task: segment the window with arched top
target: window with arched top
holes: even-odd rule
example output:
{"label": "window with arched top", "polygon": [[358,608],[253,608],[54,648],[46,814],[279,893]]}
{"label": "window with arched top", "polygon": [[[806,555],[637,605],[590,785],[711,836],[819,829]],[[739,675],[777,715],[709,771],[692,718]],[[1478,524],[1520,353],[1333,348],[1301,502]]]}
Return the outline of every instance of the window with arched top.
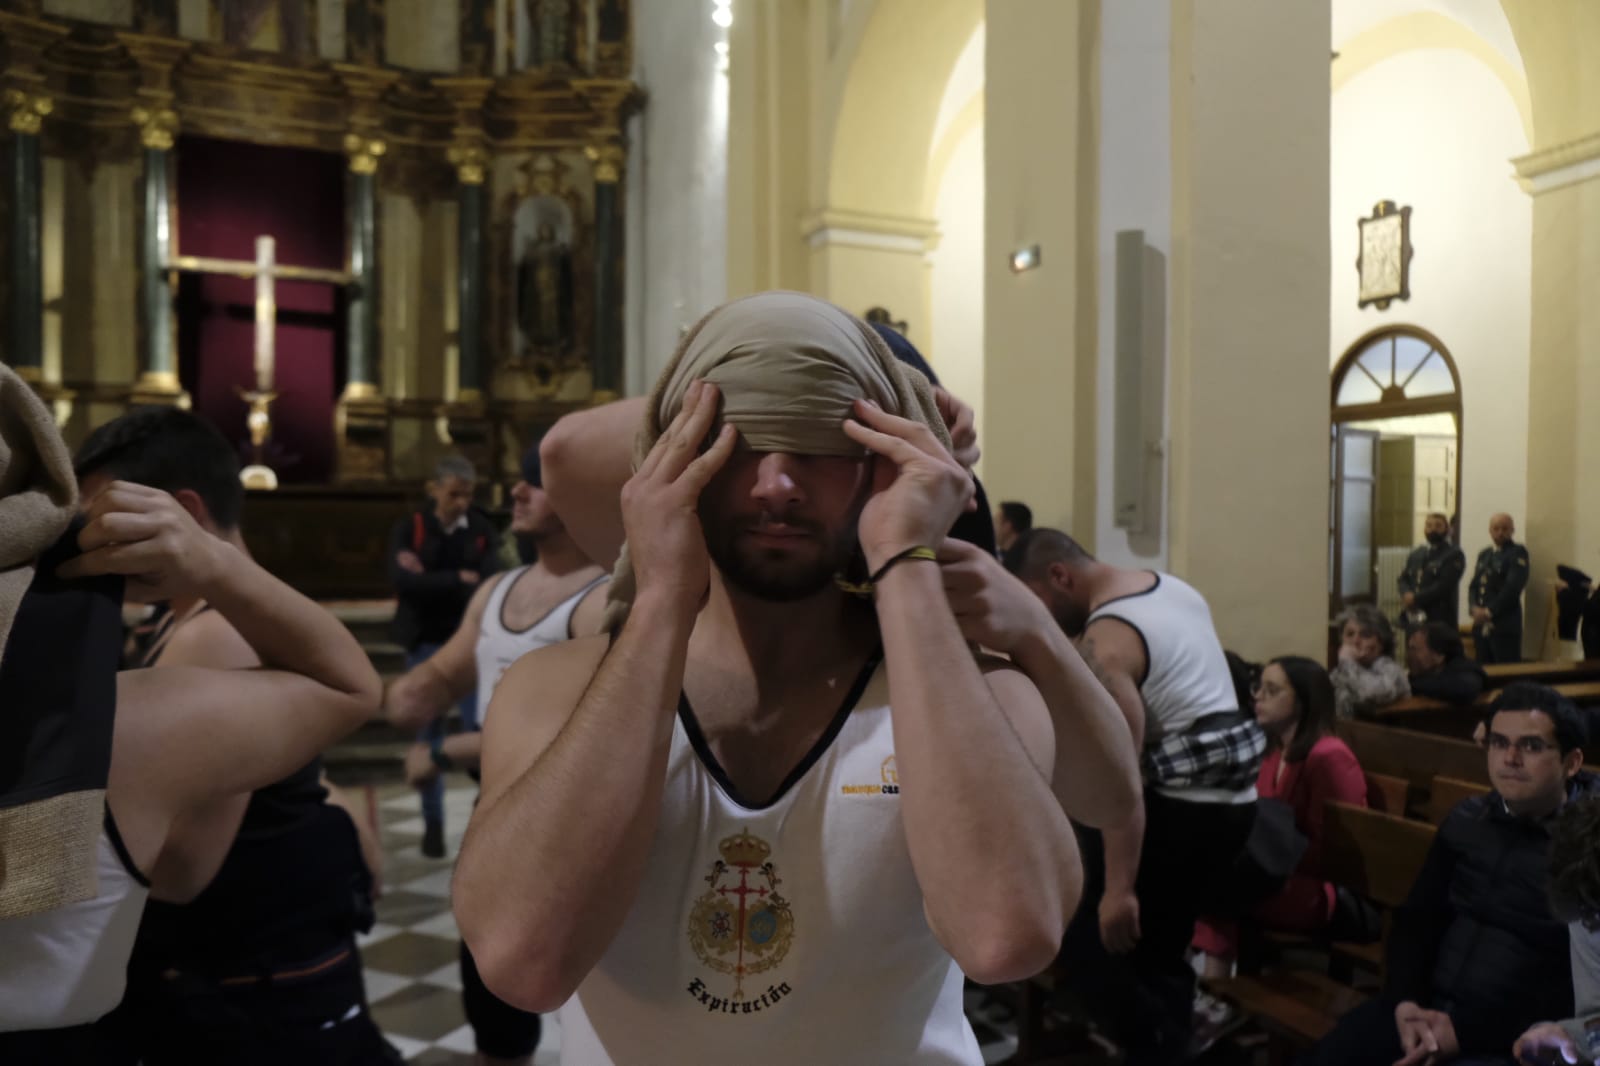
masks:
{"label": "window with arched top", "polygon": [[1418,327],[1401,325],[1377,329],[1356,340],[1337,362],[1331,376],[1329,575],[1330,608],[1334,613],[1353,602],[1375,602],[1384,608],[1398,607],[1398,595],[1388,575],[1409,547],[1421,540],[1421,526],[1428,513],[1442,513],[1454,520],[1459,510],[1462,404],[1459,374],[1454,360],[1438,337]]}

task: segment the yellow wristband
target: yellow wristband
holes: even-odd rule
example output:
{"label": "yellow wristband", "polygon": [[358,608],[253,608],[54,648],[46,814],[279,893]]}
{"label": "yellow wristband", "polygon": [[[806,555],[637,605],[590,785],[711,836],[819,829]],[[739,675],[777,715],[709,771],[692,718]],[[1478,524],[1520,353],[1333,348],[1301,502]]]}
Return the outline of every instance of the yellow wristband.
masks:
{"label": "yellow wristband", "polygon": [[869,579],[869,585],[875,585],[881,581],[888,571],[900,563],[909,560],[937,561],[937,555],[934,549],[926,546],[918,545],[904,550],[893,556],[875,571]]}

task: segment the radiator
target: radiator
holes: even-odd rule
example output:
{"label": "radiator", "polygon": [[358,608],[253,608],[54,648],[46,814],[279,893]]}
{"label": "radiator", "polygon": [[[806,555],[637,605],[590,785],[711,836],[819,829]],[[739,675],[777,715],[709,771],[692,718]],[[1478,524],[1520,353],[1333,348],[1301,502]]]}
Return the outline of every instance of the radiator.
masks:
{"label": "radiator", "polygon": [[1391,619],[1397,616],[1401,607],[1397,583],[1410,552],[1411,547],[1378,547],[1377,552],[1377,603],[1381,611]]}

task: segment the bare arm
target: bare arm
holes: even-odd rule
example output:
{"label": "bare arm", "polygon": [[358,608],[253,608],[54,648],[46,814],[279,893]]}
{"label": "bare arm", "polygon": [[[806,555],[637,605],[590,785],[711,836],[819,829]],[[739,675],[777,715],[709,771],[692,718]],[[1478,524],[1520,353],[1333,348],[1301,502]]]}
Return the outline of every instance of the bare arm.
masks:
{"label": "bare arm", "polygon": [[1140,799],[1141,781],[1135,749],[1120,709],[1083,660],[1038,597],[988,553],[959,541],[947,540],[938,552],[945,592],[964,637],[982,646],[1009,656],[1039,691],[1054,726],[1055,752],[1053,788],[1069,818],[1092,827],[1123,825]]}
{"label": "bare arm", "polygon": [[394,725],[409,731],[419,729],[475,690],[477,669],[475,655],[483,613],[493,588],[504,576],[497,576],[485,582],[474,594],[457,629],[435,654],[424,660],[390,685],[384,697],[384,714]]}
{"label": "bare arm", "polygon": [[1083,881],[1073,833],[1048,784],[1055,750],[1048,712],[1030,681],[1009,667],[981,675],[947,605],[937,567],[905,563],[891,570],[875,591],[889,677],[896,757],[902,785],[902,818],[930,926],[966,974],[983,984],[1023,980],[1045,969],[1057,954],[1067,919],[1076,908]]}
{"label": "bare arm", "polygon": [[145,851],[135,861],[152,859],[177,812],[234,793],[250,791],[284,777],[373,715],[379,700],[378,678],[353,635],[326,611],[277,580],[243,554],[200,530],[168,493],[118,481],[96,498],[79,541],[85,553],[62,567],[63,577],[121,572],[154,599],[189,593],[204,598],[238,633],[262,662],[262,669],[240,671],[178,666],[121,673],[109,791],[117,805],[143,810]]}
{"label": "bare arm", "polygon": [[638,589],[629,618],[607,653],[605,637],[569,641],[523,657],[504,676],[493,698],[484,748],[483,797],[464,844],[456,881],[456,915],[488,987],[502,998],[526,1010],[549,1011],[564,1002],[605,951],[633,903],[656,830],[675,713],[682,686],[689,639],[708,580],[710,563],[696,509],[702,488],[732,452],[736,434],[726,425],[706,452],[696,456],[716,409],[716,389],[692,385],[682,411],[622,491],[621,502]]}
{"label": "bare arm", "polygon": [[602,567],[613,567],[625,538],[618,496],[632,474],[632,449],[635,435],[644,418],[646,399],[633,398],[570,414],[559,419],[539,443],[544,487],[561,519],[584,553]]}
{"label": "bare arm", "polygon": [[[1143,752],[1147,711],[1137,685],[1148,669],[1142,640],[1132,628],[1116,619],[1102,619],[1088,626],[1080,646],[1081,654],[1123,713],[1136,752]],[[1142,792],[1131,817],[1121,827],[1103,829],[1106,886],[1100,905],[1102,938],[1109,951],[1130,951],[1139,934],[1138,905],[1134,894],[1145,828],[1145,811]]]}
{"label": "bare arm", "polygon": [[638,601],[609,655],[602,637],[567,642],[521,657],[501,679],[487,717],[480,805],[464,840],[455,882],[455,915],[487,985],[500,997],[523,1009],[547,1013],[565,1001],[608,947],[634,899],[655,833],[692,615]]}

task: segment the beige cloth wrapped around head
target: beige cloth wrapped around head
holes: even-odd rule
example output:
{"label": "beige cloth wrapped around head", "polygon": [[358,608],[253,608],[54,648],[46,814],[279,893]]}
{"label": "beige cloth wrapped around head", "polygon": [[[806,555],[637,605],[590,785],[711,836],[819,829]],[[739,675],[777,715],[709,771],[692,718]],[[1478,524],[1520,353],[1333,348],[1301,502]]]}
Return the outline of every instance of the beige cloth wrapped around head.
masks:
{"label": "beige cloth wrapped around head", "polygon": [[78,492],[70,456],[50,413],[28,385],[4,364],[0,364],[0,656],[23,595],[32,582],[34,559],[62,535],[75,513]]}
{"label": "beige cloth wrapped around head", "polygon": [[[717,385],[722,398],[721,420],[736,427],[751,450],[827,456],[861,456],[864,450],[841,429],[857,398],[871,399],[886,411],[927,425],[948,450],[952,445],[926,377],[897,359],[873,329],[860,319],[824,300],[803,293],[776,291],[745,297],[709,312],[686,334],[650,394],[644,420],[634,442],[633,463],[636,470],[681,409],[688,387],[699,378]],[[612,630],[625,619],[635,591],[627,545],[623,546],[610,586],[607,622]]]}

